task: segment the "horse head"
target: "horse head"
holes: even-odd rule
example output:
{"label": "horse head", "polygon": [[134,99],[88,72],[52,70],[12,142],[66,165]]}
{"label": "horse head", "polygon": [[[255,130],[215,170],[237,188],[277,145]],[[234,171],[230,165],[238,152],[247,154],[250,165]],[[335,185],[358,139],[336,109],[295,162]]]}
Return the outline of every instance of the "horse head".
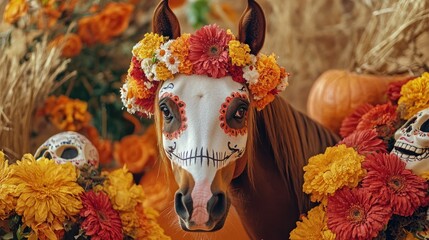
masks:
{"label": "horse head", "polygon": [[[133,48],[133,59],[128,76],[128,81],[121,90],[124,103],[130,112],[154,112],[158,133],[158,137],[162,157],[169,160],[179,187],[175,195],[174,203],[181,227],[189,231],[214,231],[223,227],[231,202],[228,193],[228,188],[233,178],[241,174],[246,166],[246,146],[249,140],[249,126],[252,116],[251,112],[273,100],[273,96],[287,86],[287,75],[283,68],[278,66],[274,56],[266,56],[258,63],[257,55],[263,44],[265,35],[265,18],[261,7],[253,0],[248,0],[248,6],[240,20],[238,40],[229,32],[221,29],[214,24],[202,28],[193,35],[180,35],[180,24],[168,5],[168,1],[164,0],[159,3],[153,15],[153,34],[146,37]],[[257,84],[259,74],[271,75],[273,82],[268,81]],[[139,81],[145,83],[141,88],[135,87]],[[233,52],[233,47],[240,48]],[[155,94],[145,94],[151,91]]]}

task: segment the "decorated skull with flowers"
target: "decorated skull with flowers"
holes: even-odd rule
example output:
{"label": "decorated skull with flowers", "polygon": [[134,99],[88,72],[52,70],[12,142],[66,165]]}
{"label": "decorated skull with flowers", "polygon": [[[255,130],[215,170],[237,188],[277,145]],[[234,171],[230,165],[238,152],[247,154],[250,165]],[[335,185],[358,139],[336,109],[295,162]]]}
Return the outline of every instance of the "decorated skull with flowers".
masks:
{"label": "decorated skull with flowers", "polygon": [[428,190],[429,162],[426,153],[427,149],[414,140],[414,135],[429,140],[426,113],[429,108],[429,73],[425,73],[421,76],[410,80],[391,83],[386,94],[389,102],[374,106],[368,103],[360,106],[343,121],[340,133],[344,139],[335,146],[327,148],[325,153],[311,157],[305,168],[303,191],[310,194],[312,200],[320,204],[311,210],[297,222],[297,227],[291,232],[290,239],[429,239],[429,223],[427,216],[429,200]]}
{"label": "decorated skull with flowers", "polygon": [[160,82],[174,79],[177,74],[196,75],[206,75],[213,78],[220,78],[230,75],[234,81],[247,85],[252,97],[252,103],[260,110],[273,100],[275,95],[284,90],[288,85],[288,74],[283,67],[278,66],[276,55],[252,54],[249,45],[239,42],[229,30],[224,30],[216,25],[206,25],[193,34],[184,34],[173,40],[155,33],[147,33],[141,41],[135,45],[132,51],[133,55],[126,81],[121,89],[121,97],[124,105],[130,113],[143,113],[149,115],[153,114],[155,95]]}

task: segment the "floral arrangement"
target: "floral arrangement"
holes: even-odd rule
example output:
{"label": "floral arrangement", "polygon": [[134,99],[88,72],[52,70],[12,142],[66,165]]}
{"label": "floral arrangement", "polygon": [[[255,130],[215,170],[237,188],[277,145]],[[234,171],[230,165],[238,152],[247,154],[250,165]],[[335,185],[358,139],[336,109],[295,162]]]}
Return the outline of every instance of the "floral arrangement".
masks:
{"label": "floral arrangement", "polygon": [[411,170],[406,168],[406,162],[393,154],[389,154],[393,147],[395,131],[407,120],[421,110],[429,108],[429,73],[424,73],[421,77],[399,82],[391,83],[386,94],[390,102],[374,106],[369,104],[365,104],[359,107],[343,121],[340,133],[344,139],[335,146],[327,148],[325,152],[310,158],[305,168],[303,191],[311,196],[311,200],[319,205],[310,210],[307,215],[297,222],[297,227],[290,233],[290,239],[427,239],[429,226],[427,215],[429,201],[428,188],[429,173],[416,174]]}
{"label": "floral arrangement", "polygon": [[256,56],[250,53],[250,47],[246,44],[239,42],[231,32],[222,29],[216,25],[207,25],[198,30],[193,34],[183,34],[176,39],[169,39],[154,33],[147,33],[142,40],[135,45],[132,51],[133,55],[126,81],[121,89],[121,97],[124,105],[130,113],[143,113],[149,115],[153,114],[156,91],[161,81],[172,80],[176,74],[189,74],[206,75],[213,78],[220,78],[230,75],[234,81],[247,84],[255,107],[260,110],[273,100],[275,95],[284,90],[288,84],[288,73],[277,64],[276,58],[273,54],[268,56],[263,54]]}
{"label": "floral arrangement", "polygon": [[154,209],[143,205],[145,195],[141,186],[135,184],[132,176],[125,167],[111,172],[100,172],[88,167],[78,169],[70,163],[58,164],[53,160],[42,158],[37,160],[30,154],[25,155],[14,164],[9,165],[4,154],[0,151],[0,235],[7,239],[118,239],[170,239],[163,231],[156,221],[158,214]]}

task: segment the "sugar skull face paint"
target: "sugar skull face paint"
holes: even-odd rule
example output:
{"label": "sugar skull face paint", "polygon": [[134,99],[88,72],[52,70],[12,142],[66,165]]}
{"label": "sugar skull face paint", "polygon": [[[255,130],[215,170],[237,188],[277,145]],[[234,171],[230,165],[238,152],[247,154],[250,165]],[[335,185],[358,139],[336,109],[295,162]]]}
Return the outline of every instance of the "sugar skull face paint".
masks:
{"label": "sugar skull face paint", "polygon": [[[216,79],[205,76],[190,76],[180,75],[173,81],[166,81],[161,87],[158,94],[158,107],[163,120],[163,145],[165,153],[174,165],[186,171],[192,178],[194,185],[192,192],[193,212],[190,221],[197,230],[207,230],[204,225],[209,219],[207,211],[207,204],[214,194],[210,188],[218,170],[222,169],[242,156],[245,150],[247,139],[247,113],[250,103],[248,89],[243,85],[233,81],[230,76]],[[193,226],[187,226],[191,231]]]}

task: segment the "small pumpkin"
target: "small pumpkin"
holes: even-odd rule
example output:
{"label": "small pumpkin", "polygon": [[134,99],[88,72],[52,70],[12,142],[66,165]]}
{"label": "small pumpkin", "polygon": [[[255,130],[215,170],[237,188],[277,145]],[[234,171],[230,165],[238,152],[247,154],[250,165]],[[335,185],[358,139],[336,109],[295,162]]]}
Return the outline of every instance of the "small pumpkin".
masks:
{"label": "small pumpkin", "polygon": [[387,102],[386,91],[390,82],[405,80],[411,77],[407,75],[389,76],[362,74],[358,74],[347,70],[328,70],[321,75],[314,83],[309,94],[307,104],[307,114],[313,119],[334,132],[338,133],[342,120],[361,104],[365,103],[376,104]]}

